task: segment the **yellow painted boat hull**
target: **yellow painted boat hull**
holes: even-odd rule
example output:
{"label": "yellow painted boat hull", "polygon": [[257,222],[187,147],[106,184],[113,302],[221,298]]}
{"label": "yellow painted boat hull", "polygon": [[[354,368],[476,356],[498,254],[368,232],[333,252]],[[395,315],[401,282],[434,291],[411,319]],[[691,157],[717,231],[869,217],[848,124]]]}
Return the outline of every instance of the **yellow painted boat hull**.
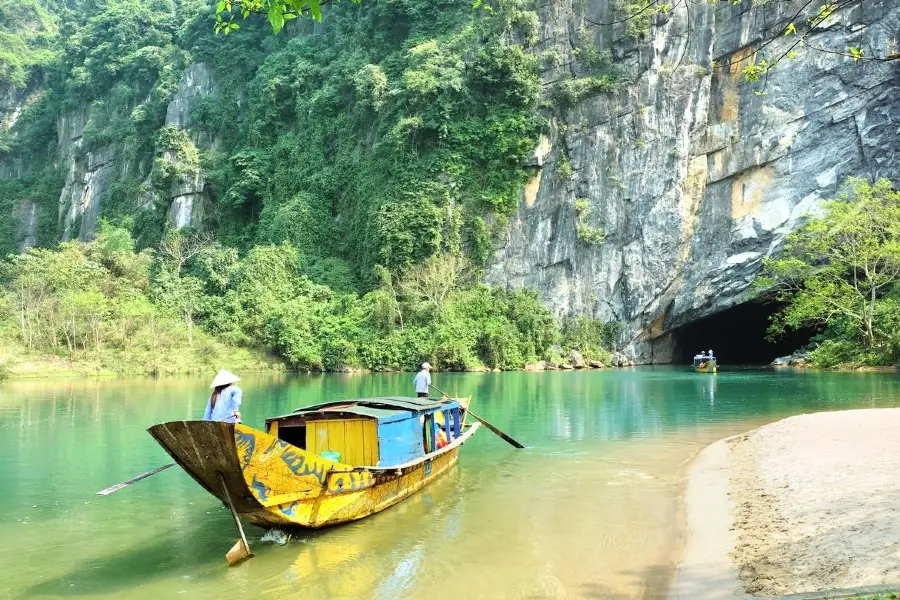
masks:
{"label": "yellow painted boat hull", "polygon": [[411,496],[436,479],[457,463],[459,447],[478,430],[478,423],[471,424],[462,435],[447,446],[416,461],[390,468],[356,467],[329,460],[246,425],[207,421],[177,421],[155,425],[148,430],[179,465],[210,493],[225,502],[225,497],[218,477],[220,473],[237,512],[254,524],[264,528],[281,527],[318,528],[358,520],[381,511]]}

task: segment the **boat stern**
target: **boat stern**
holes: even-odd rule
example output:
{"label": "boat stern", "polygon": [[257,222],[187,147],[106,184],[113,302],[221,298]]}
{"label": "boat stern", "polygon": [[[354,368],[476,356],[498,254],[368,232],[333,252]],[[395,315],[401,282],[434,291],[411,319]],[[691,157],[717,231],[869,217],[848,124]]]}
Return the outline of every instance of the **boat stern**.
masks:
{"label": "boat stern", "polygon": [[226,503],[222,481],[227,489],[238,513],[253,513],[262,507],[246,484],[239,458],[242,453],[246,453],[246,442],[242,442],[235,424],[215,421],[173,421],[152,426],[147,431],[183,469],[213,496]]}

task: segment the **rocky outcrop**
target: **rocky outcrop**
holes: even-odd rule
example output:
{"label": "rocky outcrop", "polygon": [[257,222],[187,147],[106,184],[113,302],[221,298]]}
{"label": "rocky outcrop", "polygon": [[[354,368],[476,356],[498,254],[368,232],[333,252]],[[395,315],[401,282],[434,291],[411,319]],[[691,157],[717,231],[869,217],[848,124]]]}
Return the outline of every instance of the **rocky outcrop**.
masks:
{"label": "rocky outcrop", "polygon": [[[91,108],[87,107],[66,113],[58,122],[58,162],[65,172],[65,182],[59,198],[59,217],[64,241],[75,238],[88,239],[95,231],[104,201],[116,176],[133,169],[147,174],[146,166],[128,164],[118,159],[123,150],[114,144],[88,148],[84,146],[84,133],[91,116]],[[198,226],[202,220],[207,193],[206,180],[199,168],[177,170],[179,174],[171,179],[162,193],[155,187],[152,168],[143,184],[139,204],[149,210],[156,210],[158,205],[168,206],[167,212],[169,221],[176,227]],[[202,63],[195,63],[186,69],[178,88],[168,105],[165,124],[190,131],[192,106],[201,98],[215,98],[218,93],[212,70]],[[214,143],[199,133],[190,133],[193,143],[209,146]],[[160,153],[164,161],[177,166],[180,159],[175,153],[164,151]]]}
{"label": "rocky outcrop", "polygon": [[[142,203],[148,206],[154,205],[161,200],[169,204],[168,217],[170,224],[177,228],[199,227],[202,221],[208,199],[207,183],[203,172],[199,168],[184,170],[170,182],[165,199],[160,199],[157,192],[150,183],[155,175],[151,173],[143,188],[150,192],[142,197]],[[215,100],[218,96],[219,90],[212,70],[205,63],[194,63],[187,68],[181,80],[177,91],[168,105],[165,124],[188,132],[192,143],[198,147],[210,147],[215,145],[215,140],[210,139],[201,132],[191,129],[192,109],[198,101],[205,99]],[[162,158],[170,164],[177,166],[183,160],[175,152],[163,151]]]}
{"label": "rocky outcrop", "polygon": [[92,110],[89,106],[82,109],[71,111],[60,118],[57,124],[59,157],[58,162],[65,173],[65,179],[59,202],[59,219],[62,230],[62,240],[67,241],[75,238],[88,239],[96,230],[103,200],[107,196],[117,164],[115,146],[101,146],[88,150],[83,148],[85,128],[90,120]]}
{"label": "rocky outcrop", "polygon": [[808,353],[795,353],[788,356],[779,357],[772,361],[771,366],[808,366],[810,363],[810,357]]}
{"label": "rocky outcrop", "polygon": [[13,216],[14,222],[18,224],[16,232],[16,242],[21,253],[36,245],[36,240],[39,205],[30,199],[23,199],[16,204]]}
{"label": "rocky outcrop", "polygon": [[577,350],[571,349],[568,356],[569,362],[574,368],[578,369],[582,369],[586,367],[585,361],[582,354]]}
{"label": "rocky outcrop", "polygon": [[[612,95],[587,98],[554,118],[549,136],[530,163],[537,171],[486,276],[490,284],[536,288],[557,314],[582,314],[626,324],[627,359],[645,363],[671,361],[678,327],[746,301],[765,257],[779,250],[787,234],[824,198],[832,197],[847,176],[900,178],[900,97],[897,93],[899,63],[855,62],[847,57],[804,49],[772,70],[764,86],[743,83],[738,60],[764,45],[768,34],[780,32],[801,4],[789,2],[752,5],[674,3],[671,14],[657,16],[646,41],[634,42],[622,30],[594,24],[616,20],[609,3],[561,1],[542,4],[540,52],[554,52],[561,60],[542,75],[549,92],[564,74],[582,76],[585,39],[596,47],[613,49],[614,62],[628,73],[631,82]],[[900,27],[900,0],[886,0],[836,13],[809,42],[827,48],[865,47],[870,54],[885,54]],[[792,39],[776,36],[759,58],[770,58],[787,51]],[[579,240],[579,218],[603,236]]]}

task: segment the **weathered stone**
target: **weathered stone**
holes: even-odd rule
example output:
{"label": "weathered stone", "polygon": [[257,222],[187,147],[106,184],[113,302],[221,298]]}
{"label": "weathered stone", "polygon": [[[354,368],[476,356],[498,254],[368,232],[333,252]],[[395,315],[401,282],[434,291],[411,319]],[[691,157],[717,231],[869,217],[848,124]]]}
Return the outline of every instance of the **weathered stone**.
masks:
{"label": "weathered stone", "polygon": [[620,352],[615,352],[612,356],[611,361],[611,365],[615,367],[624,367],[629,366],[633,364],[626,355]]}
{"label": "weathered stone", "polygon": [[14,209],[13,219],[18,224],[16,241],[20,251],[23,252],[36,244],[36,235],[38,215],[40,208],[37,203],[29,199],[22,199]]}
{"label": "weathered stone", "polygon": [[593,360],[592,360],[588,363],[591,368],[604,368],[605,366],[601,361]]}
{"label": "weathered stone", "polygon": [[527,372],[538,372],[543,371],[547,369],[547,365],[546,361],[541,360],[536,362],[526,363],[523,370]]}
{"label": "weathered stone", "polygon": [[581,369],[585,367],[585,363],[584,359],[582,355],[578,350],[571,349],[568,356],[569,362],[573,367],[577,369]]}
{"label": "weathered stone", "polygon": [[[896,92],[896,63],[855,63],[845,57],[803,49],[795,60],[782,62],[767,75],[764,96],[755,95],[761,86],[742,82],[740,57],[748,57],[772,23],[789,20],[799,6],[797,2],[737,6],[674,4],[667,18],[654,24],[646,40],[636,43],[618,28],[587,28],[589,42],[611,50],[616,64],[631,80],[618,93],[587,98],[552,121],[548,144],[542,140],[538,150],[551,150],[545,158],[528,162],[544,171],[537,188],[512,217],[485,278],[494,285],[535,288],[557,315],[575,314],[624,323],[625,353],[635,362],[670,362],[676,345],[672,330],[745,301],[764,259],[780,249],[786,237],[825,198],[833,197],[847,175],[900,180],[900,96]],[[542,35],[536,51],[552,51],[560,57],[559,65],[541,72],[547,93],[565,74],[586,75],[573,27],[585,13],[600,21],[615,21],[610,2],[555,0],[538,6]],[[885,0],[872,10],[844,10],[834,17],[836,23],[812,34],[810,44],[827,48],[844,48],[849,44],[882,52],[891,47],[890,32],[900,31],[900,0]],[[576,234],[575,200],[588,201],[587,224],[604,232],[601,244],[585,244]],[[779,56],[792,41],[784,35],[765,47],[765,56]],[[559,177],[559,165],[568,163],[572,178]]]}
{"label": "weathered stone", "polygon": [[559,364],[559,369],[564,370],[573,370],[574,368],[571,364],[567,363],[563,363]]}

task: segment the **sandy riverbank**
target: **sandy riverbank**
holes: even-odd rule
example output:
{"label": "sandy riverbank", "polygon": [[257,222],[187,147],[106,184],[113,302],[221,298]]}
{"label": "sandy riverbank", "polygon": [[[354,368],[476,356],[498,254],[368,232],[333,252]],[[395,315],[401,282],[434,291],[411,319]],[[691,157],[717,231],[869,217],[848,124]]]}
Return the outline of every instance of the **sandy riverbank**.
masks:
{"label": "sandy riverbank", "polygon": [[716,443],[701,452],[690,468],[686,496],[687,542],[669,597],[695,600],[780,595],[900,583],[900,409],[870,409],[811,414],[792,417]]}

